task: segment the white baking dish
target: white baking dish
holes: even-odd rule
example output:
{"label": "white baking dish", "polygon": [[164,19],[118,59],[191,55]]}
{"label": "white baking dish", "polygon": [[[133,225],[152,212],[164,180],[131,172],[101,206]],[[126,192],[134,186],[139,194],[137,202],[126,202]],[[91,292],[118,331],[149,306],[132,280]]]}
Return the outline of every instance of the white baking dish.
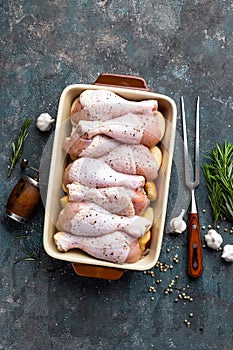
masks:
{"label": "white baking dish", "polygon": [[[75,264],[74,266],[76,273],[79,267],[84,270],[80,274],[105,278],[105,272],[117,269],[122,274],[124,270],[147,270],[153,267],[157,261],[160,253],[163,235],[167,204],[169,190],[170,176],[175,138],[176,124],[176,105],[172,99],[164,95],[150,92],[145,89],[125,87],[106,86],[101,84],[97,85],[75,84],[65,88],[60,98],[52,153],[45,212],[43,240],[44,247],[48,255],[54,258],[67,261]],[[54,242],[53,237],[56,231],[55,224],[59,213],[61,209],[59,200],[64,194],[62,187],[62,178],[65,165],[66,154],[62,149],[62,144],[66,136],[70,135],[71,127],[69,118],[71,105],[74,100],[86,89],[108,89],[127,99],[134,100],[156,99],[158,102],[158,108],[163,114],[166,120],[166,129],[165,134],[160,146],[163,156],[162,164],[156,184],[158,191],[158,198],[154,204],[154,222],[152,230],[152,239],[149,253],[143,258],[136,263],[118,264],[96,259],[77,249],[69,251],[65,253],[58,251]],[[106,278],[112,278],[107,274],[106,272]],[[88,268],[85,273],[85,264]],[[96,272],[100,267],[100,273]],[[95,272],[90,273],[90,269]],[[112,75],[113,79],[116,76]]]}

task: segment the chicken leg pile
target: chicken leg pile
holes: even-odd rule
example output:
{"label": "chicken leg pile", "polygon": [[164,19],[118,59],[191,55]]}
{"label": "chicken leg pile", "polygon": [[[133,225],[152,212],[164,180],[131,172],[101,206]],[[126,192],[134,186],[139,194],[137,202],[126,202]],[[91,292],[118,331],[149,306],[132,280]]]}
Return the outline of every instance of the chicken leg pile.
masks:
{"label": "chicken leg pile", "polygon": [[129,263],[138,261],[145,253],[145,242],[144,237],[150,238],[150,231],[153,221],[153,210],[149,205],[151,200],[156,200],[156,188],[154,181],[158,175],[162,160],[162,153],[157,145],[161,140],[165,131],[165,119],[158,109],[157,100],[148,100],[136,102],[127,100],[108,90],[96,89],[98,90],[85,90],[74,102],[71,107],[71,121],[73,128],[70,136],[64,140],[63,149],[69,154],[71,161],[64,171],[63,184],[66,195],[61,199],[62,209],[58,216],[57,227],[58,231],[53,237],[58,250],[62,252],[77,248],[96,258],[117,263]]}

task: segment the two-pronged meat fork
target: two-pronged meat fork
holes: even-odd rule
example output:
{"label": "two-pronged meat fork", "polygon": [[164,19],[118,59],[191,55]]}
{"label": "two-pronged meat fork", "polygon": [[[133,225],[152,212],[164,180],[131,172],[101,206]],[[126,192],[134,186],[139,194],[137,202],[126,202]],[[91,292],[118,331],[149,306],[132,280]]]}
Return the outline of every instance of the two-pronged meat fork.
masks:
{"label": "two-pronged meat fork", "polygon": [[199,115],[200,101],[199,97],[197,98],[196,111],[196,129],[195,156],[195,177],[194,181],[190,181],[189,158],[188,151],[187,134],[185,113],[184,104],[184,100],[181,96],[181,111],[183,123],[184,154],[185,183],[191,192],[191,209],[188,215],[188,272],[190,276],[195,277],[199,277],[202,273],[203,269],[202,260],[202,246],[200,234],[200,229],[199,220],[196,202],[195,197],[195,190],[199,184],[200,179],[199,174]]}

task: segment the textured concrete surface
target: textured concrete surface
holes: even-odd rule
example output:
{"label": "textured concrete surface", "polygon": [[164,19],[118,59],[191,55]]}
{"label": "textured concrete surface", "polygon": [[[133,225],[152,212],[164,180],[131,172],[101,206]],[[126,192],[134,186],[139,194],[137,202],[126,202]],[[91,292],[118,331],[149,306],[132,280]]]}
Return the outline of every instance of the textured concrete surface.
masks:
{"label": "textured concrete surface", "polygon": [[[1,203],[0,312],[0,350],[29,350],[46,349],[50,350],[97,349],[179,349],[231,349],[233,339],[233,302],[232,289],[233,265],[222,260],[221,253],[203,249],[204,271],[202,277],[195,281],[190,280],[186,271],[186,250],[187,236],[174,237],[165,233],[160,260],[174,265],[174,268],[165,273],[153,268],[155,277],[139,272],[126,272],[118,282],[76,276],[69,264],[48,257],[42,247],[43,206],[27,225],[20,225],[5,218],[5,206],[8,195],[21,174],[19,163],[15,168],[11,177],[7,180],[7,170],[12,144],[24,119],[28,117],[32,119],[30,133],[25,145],[23,156],[30,160],[31,165],[38,166],[44,148],[52,132],[42,133],[34,126],[40,113],[47,112],[56,117],[59,96],[67,85],[75,83],[91,83],[103,72],[137,75],[144,77],[151,90],[168,95],[174,99],[179,109],[179,95],[185,96],[190,136],[194,123],[194,107],[196,95],[201,96],[201,164],[207,152],[218,142],[232,141],[233,23],[233,6],[230,0],[139,1],[135,0],[119,1],[30,0],[7,0],[0,3],[1,33],[1,93],[0,110],[1,136],[0,181]],[[180,147],[181,123],[178,115],[177,136],[167,215],[168,221],[174,211],[182,209],[179,203],[186,204],[184,198],[177,199],[180,177]],[[197,195],[201,225],[213,224],[202,175]],[[179,289],[165,296],[164,291],[177,274],[179,278],[178,288],[189,285],[184,292],[193,298],[193,302],[183,299],[175,302]],[[39,250],[39,260],[14,262],[26,256],[22,249]],[[221,223],[220,232],[224,235],[224,244],[233,242],[233,237],[229,232],[231,223]],[[158,291],[153,294],[147,290],[152,284]],[[175,264],[172,259],[176,253],[179,257],[179,263]],[[184,319],[191,321],[191,327],[185,326]],[[156,279],[162,279],[161,283],[156,286]],[[207,229],[201,232],[203,237]]]}

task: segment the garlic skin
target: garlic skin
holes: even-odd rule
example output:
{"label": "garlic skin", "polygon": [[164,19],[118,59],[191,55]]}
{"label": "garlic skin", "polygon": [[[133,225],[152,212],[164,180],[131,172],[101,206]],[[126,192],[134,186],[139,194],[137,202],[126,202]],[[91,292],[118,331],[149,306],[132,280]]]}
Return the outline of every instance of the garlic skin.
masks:
{"label": "garlic skin", "polygon": [[229,262],[233,262],[233,245],[228,244],[224,246],[223,249],[223,253],[221,257],[224,259],[225,259],[225,261]]}
{"label": "garlic skin", "polygon": [[219,249],[223,241],[223,239],[221,235],[216,231],[214,229],[210,229],[206,235],[205,236],[205,240],[207,244],[207,246],[211,248],[216,250]]}
{"label": "garlic skin", "polygon": [[52,123],[55,121],[48,113],[43,113],[37,118],[37,122],[36,124],[38,128],[42,131],[49,131],[51,128]]}
{"label": "garlic skin", "polygon": [[182,209],[180,215],[172,219],[171,220],[169,224],[170,230],[170,232],[177,233],[175,234],[180,234],[185,231],[187,226],[185,221],[183,219],[184,213],[185,215],[185,211],[186,210]]}

